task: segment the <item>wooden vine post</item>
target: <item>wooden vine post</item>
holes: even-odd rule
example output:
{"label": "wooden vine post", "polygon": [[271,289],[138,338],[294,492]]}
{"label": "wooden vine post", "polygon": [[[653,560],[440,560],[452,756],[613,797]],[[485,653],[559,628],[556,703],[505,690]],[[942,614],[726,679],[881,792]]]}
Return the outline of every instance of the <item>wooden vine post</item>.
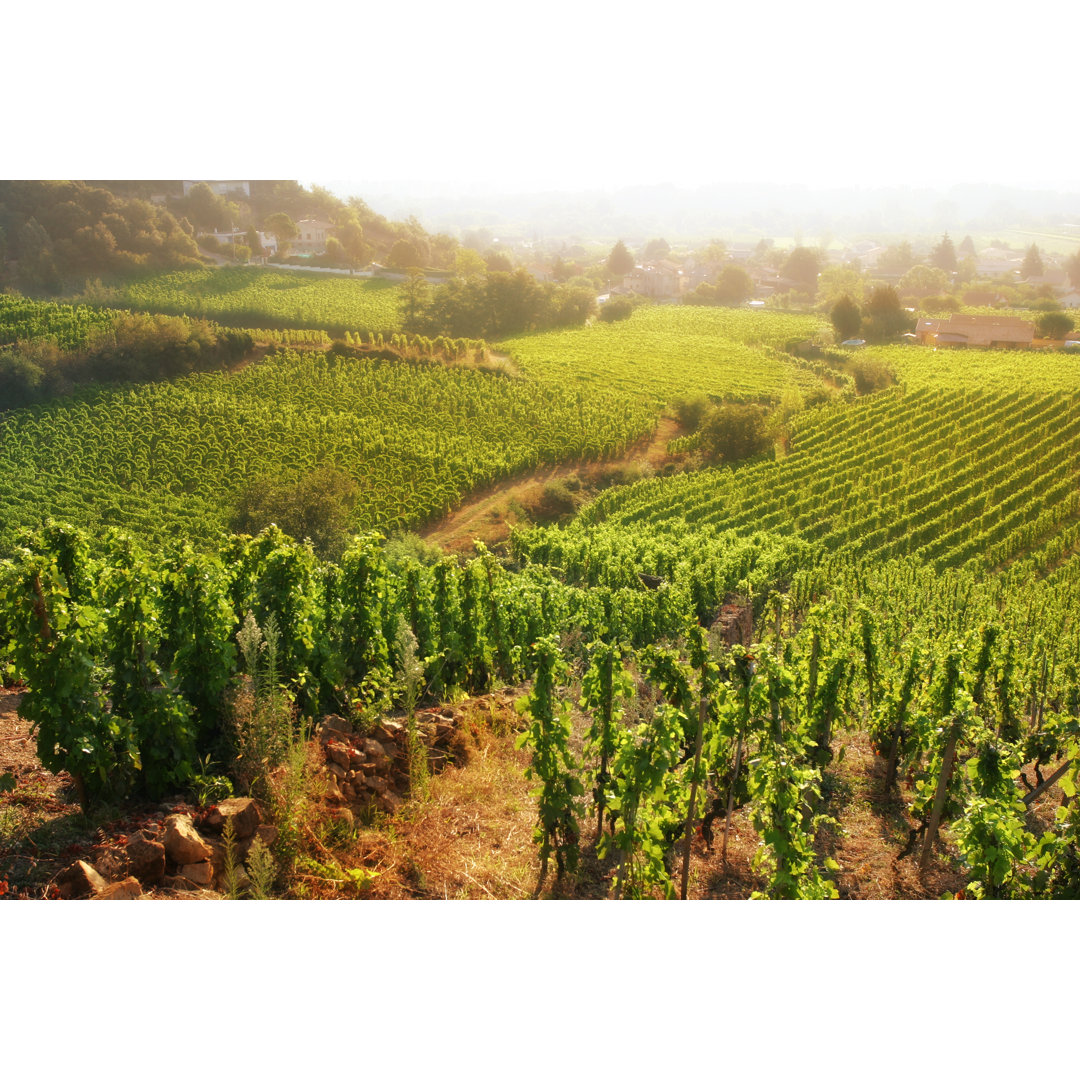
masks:
{"label": "wooden vine post", "polygon": [[927,867],[940,824],[946,798],[948,785],[951,775],[954,756],[959,734],[959,724],[954,722],[945,747],[942,770],[939,779],[932,811],[918,865],[919,873],[923,873]]}
{"label": "wooden vine post", "polygon": [[692,832],[695,813],[698,779],[698,772],[701,758],[704,729],[708,711],[708,698],[703,694],[700,703],[697,731],[695,741],[695,750],[689,806],[685,826],[685,847],[682,870],[680,898],[686,901],[688,890],[689,867],[692,843]]}

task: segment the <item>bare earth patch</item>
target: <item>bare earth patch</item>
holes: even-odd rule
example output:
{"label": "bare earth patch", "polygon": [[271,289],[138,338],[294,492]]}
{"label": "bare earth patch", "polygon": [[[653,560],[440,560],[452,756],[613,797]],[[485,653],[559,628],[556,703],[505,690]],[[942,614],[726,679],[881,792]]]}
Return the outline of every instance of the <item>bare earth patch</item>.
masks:
{"label": "bare earth patch", "polygon": [[440,544],[449,552],[471,552],[473,540],[478,538],[490,548],[507,540],[512,526],[525,521],[517,509],[535,505],[547,483],[576,473],[584,482],[591,482],[605,471],[621,466],[646,466],[657,471],[673,459],[667,450],[667,443],[683,433],[675,419],[663,415],[659,420],[655,433],[638,443],[619,459],[589,463],[568,463],[544,468],[520,479],[504,481],[487,491],[470,498],[456,511],[427,529],[421,534],[429,541]]}

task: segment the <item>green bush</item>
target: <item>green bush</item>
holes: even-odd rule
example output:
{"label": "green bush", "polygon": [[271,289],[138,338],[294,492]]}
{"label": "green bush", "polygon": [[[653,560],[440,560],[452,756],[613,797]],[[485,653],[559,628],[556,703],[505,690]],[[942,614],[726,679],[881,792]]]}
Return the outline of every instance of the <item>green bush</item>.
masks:
{"label": "green bush", "polygon": [[771,442],[766,425],[766,411],[761,405],[725,403],[711,410],[703,420],[700,429],[700,445],[706,459],[714,463],[738,461],[767,451]]}
{"label": "green bush", "polygon": [[635,305],[631,300],[624,298],[616,298],[609,301],[599,309],[599,319],[606,322],[613,322],[627,319],[632,315]]}

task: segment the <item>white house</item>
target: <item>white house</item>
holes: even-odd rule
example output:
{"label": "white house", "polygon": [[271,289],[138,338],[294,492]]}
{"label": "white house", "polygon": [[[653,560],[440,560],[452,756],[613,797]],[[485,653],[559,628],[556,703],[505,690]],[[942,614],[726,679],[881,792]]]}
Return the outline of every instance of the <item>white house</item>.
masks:
{"label": "white house", "polygon": [[313,219],[302,219],[296,222],[298,233],[297,237],[289,242],[289,250],[296,254],[323,254],[326,249],[326,243],[334,227],[329,221]]}
{"label": "white house", "polygon": [[207,184],[215,195],[225,196],[235,193],[239,193],[250,198],[250,180],[182,180],[183,195],[187,197],[192,187],[202,183]]}

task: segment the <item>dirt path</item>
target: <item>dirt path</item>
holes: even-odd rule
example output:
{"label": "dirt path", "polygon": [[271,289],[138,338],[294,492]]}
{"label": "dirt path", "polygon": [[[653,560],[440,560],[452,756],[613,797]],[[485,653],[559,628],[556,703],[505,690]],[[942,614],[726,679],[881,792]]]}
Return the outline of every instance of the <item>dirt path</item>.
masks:
{"label": "dirt path", "polygon": [[537,500],[545,485],[553,480],[577,474],[586,484],[621,466],[647,466],[656,472],[674,458],[667,451],[668,442],[683,433],[676,419],[662,415],[653,434],[635,444],[620,458],[598,462],[571,462],[545,467],[523,477],[507,480],[470,498],[458,510],[421,532],[424,538],[452,552],[471,551],[473,539],[480,539],[490,547],[507,540],[511,525],[526,521],[519,508],[527,508]]}

